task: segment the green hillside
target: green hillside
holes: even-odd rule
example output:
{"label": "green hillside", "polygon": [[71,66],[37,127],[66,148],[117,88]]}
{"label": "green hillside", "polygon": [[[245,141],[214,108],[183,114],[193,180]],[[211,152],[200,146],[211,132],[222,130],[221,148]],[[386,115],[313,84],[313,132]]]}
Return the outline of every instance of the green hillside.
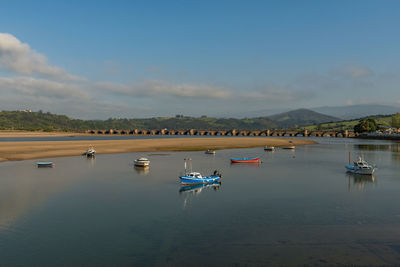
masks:
{"label": "green hillside", "polygon": [[[302,127],[303,129],[312,130],[322,130],[326,129],[333,130],[353,130],[355,125],[358,124],[361,119],[366,119],[367,117],[358,119],[354,120],[342,121],[337,122],[327,123],[316,124],[304,127]],[[392,115],[377,115],[375,116],[370,116],[367,118],[371,118],[376,121],[378,125],[382,125],[389,126],[391,125],[392,117]]]}
{"label": "green hillside", "polygon": [[[164,117],[141,119],[118,119],[112,118],[105,120],[87,120],[73,119],[63,115],[59,115],[41,112],[9,111],[4,111],[0,112],[0,130],[17,130],[40,131],[69,131],[82,132],[87,130],[106,129],[122,129],[126,130],[135,129],[163,129],[163,128],[180,130],[181,129],[197,129],[201,130],[210,129],[220,130],[239,129],[257,130],[264,129],[298,128],[317,129],[353,129],[354,125],[358,123],[358,120],[337,122],[337,118],[318,113],[310,110],[301,109],[268,117],[251,118],[241,119],[230,118],[192,117],[178,115],[174,117]],[[379,124],[390,125],[391,116],[376,117]]]}
{"label": "green hillside", "polygon": [[268,117],[274,121],[282,128],[287,128],[299,126],[313,125],[315,124],[331,122],[335,122],[341,120],[337,118],[310,110],[306,109],[298,109],[295,110],[270,116]]}
{"label": "green hillside", "polygon": [[95,120],[85,120],[73,119],[66,116],[40,112],[8,111],[2,111],[0,114],[0,130],[22,130],[35,131],[39,130],[48,131],[83,131],[91,129],[161,129],[165,128],[172,129],[219,129],[223,130],[236,128],[237,129],[257,129],[276,128],[277,126],[274,122],[267,118],[249,119],[237,119],[211,118],[203,116],[199,118],[182,116],[144,119],[121,119]]}

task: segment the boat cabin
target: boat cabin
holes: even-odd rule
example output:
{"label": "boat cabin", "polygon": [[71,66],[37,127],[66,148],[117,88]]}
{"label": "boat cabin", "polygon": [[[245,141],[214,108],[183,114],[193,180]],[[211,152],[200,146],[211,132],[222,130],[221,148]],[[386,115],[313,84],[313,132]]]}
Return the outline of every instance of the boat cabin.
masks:
{"label": "boat cabin", "polygon": [[370,168],[371,166],[365,161],[361,158],[359,158],[357,162],[355,160],[354,162],[354,166],[361,168]]}
{"label": "boat cabin", "polygon": [[192,172],[187,175],[189,177],[199,178],[202,178],[201,174],[197,172]]}

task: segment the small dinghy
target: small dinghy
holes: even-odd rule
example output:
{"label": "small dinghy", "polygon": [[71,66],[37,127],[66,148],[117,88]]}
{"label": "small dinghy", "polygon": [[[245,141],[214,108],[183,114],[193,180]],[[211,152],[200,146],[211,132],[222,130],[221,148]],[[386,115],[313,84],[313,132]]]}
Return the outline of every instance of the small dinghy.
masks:
{"label": "small dinghy", "polygon": [[215,155],[216,153],[216,151],[214,150],[209,150],[209,149],[205,151],[205,154],[210,154]]}
{"label": "small dinghy", "polygon": [[293,150],[295,150],[295,146],[291,145],[292,146],[286,146],[282,147],[282,149]]}
{"label": "small dinghy", "polygon": [[231,158],[231,163],[260,163],[261,161],[260,162],[260,157],[250,157],[248,158]]}
{"label": "small dinghy", "polygon": [[266,151],[275,151],[275,147],[273,146],[265,146],[264,149]]}
{"label": "small dinghy", "polygon": [[56,165],[52,162],[36,162],[38,168],[39,167],[53,167]]}
{"label": "small dinghy", "polygon": [[142,158],[137,159],[134,161],[134,165],[137,167],[148,167],[150,163],[150,162],[151,161],[146,158],[142,157]]}
{"label": "small dinghy", "polygon": [[377,169],[376,167],[371,165],[364,160],[363,161],[362,157],[359,157],[358,161],[354,161],[353,164],[354,165],[346,165],[345,167],[348,171],[349,172],[356,174],[368,175],[372,175]]}
{"label": "small dinghy", "polygon": [[[203,184],[216,182],[220,180],[222,176],[216,169],[213,174],[208,176],[203,176],[198,172],[193,172],[192,170],[188,173],[187,174],[186,167],[186,158],[185,160],[185,175],[180,176],[181,184],[184,185],[190,185]],[[189,159],[190,163],[191,166],[191,159]]]}

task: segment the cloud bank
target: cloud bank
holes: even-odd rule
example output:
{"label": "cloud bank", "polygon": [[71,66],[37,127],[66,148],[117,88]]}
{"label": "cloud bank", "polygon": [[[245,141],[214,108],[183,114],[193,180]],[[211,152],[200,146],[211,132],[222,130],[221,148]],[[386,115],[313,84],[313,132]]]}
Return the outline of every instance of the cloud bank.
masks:
{"label": "cloud bank", "polygon": [[[235,88],[218,84],[190,82],[181,82],[152,79],[146,79],[128,82],[93,81],[81,76],[74,75],[63,69],[49,63],[46,56],[32,49],[28,44],[21,41],[13,35],[6,33],[0,33],[0,75],[0,103],[0,107],[11,109],[40,109],[57,113],[61,113],[80,118],[93,118],[102,119],[113,116],[138,117],[146,117],[159,115],[168,116],[179,112],[188,115],[213,115],[235,113],[248,110],[283,107],[296,108],[321,96],[338,97],[332,93],[338,90],[365,90],[365,88],[374,88],[378,75],[367,66],[359,65],[346,65],[329,71],[325,73],[313,73],[283,82],[278,85],[263,84],[256,87]],[[112,68],[110,74],[114,77],[122,71],[117,63],[108,63]],[[342,101],[352,101],[350,92]]]}

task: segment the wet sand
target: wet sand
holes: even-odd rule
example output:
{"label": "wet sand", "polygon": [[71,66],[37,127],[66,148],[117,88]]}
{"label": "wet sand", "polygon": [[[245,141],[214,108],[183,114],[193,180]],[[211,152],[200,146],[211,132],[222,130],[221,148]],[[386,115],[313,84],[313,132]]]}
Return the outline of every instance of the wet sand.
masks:
{"label": "wet sand", "polygon": [[293,140],[293,143],[289,143],[290,138],[241,137],[225,137],[203,138],[188,138],[154,139],[107,140],[75,141],[47,141],[25,142],[0,142],[0,161],[9,161],[33,159],[39,159],[69,156],[76,156],[80,155],[86,151],[89,145],[94,146],[97,154],[109,154],[118,153],[141,152],[170,151],[199,151],[209,149],[220,149],[241,148],[262,147],[267,145],[276,147],[285,146],[290,144],[295,146],[312,144],[316,142],[309,140]]}

